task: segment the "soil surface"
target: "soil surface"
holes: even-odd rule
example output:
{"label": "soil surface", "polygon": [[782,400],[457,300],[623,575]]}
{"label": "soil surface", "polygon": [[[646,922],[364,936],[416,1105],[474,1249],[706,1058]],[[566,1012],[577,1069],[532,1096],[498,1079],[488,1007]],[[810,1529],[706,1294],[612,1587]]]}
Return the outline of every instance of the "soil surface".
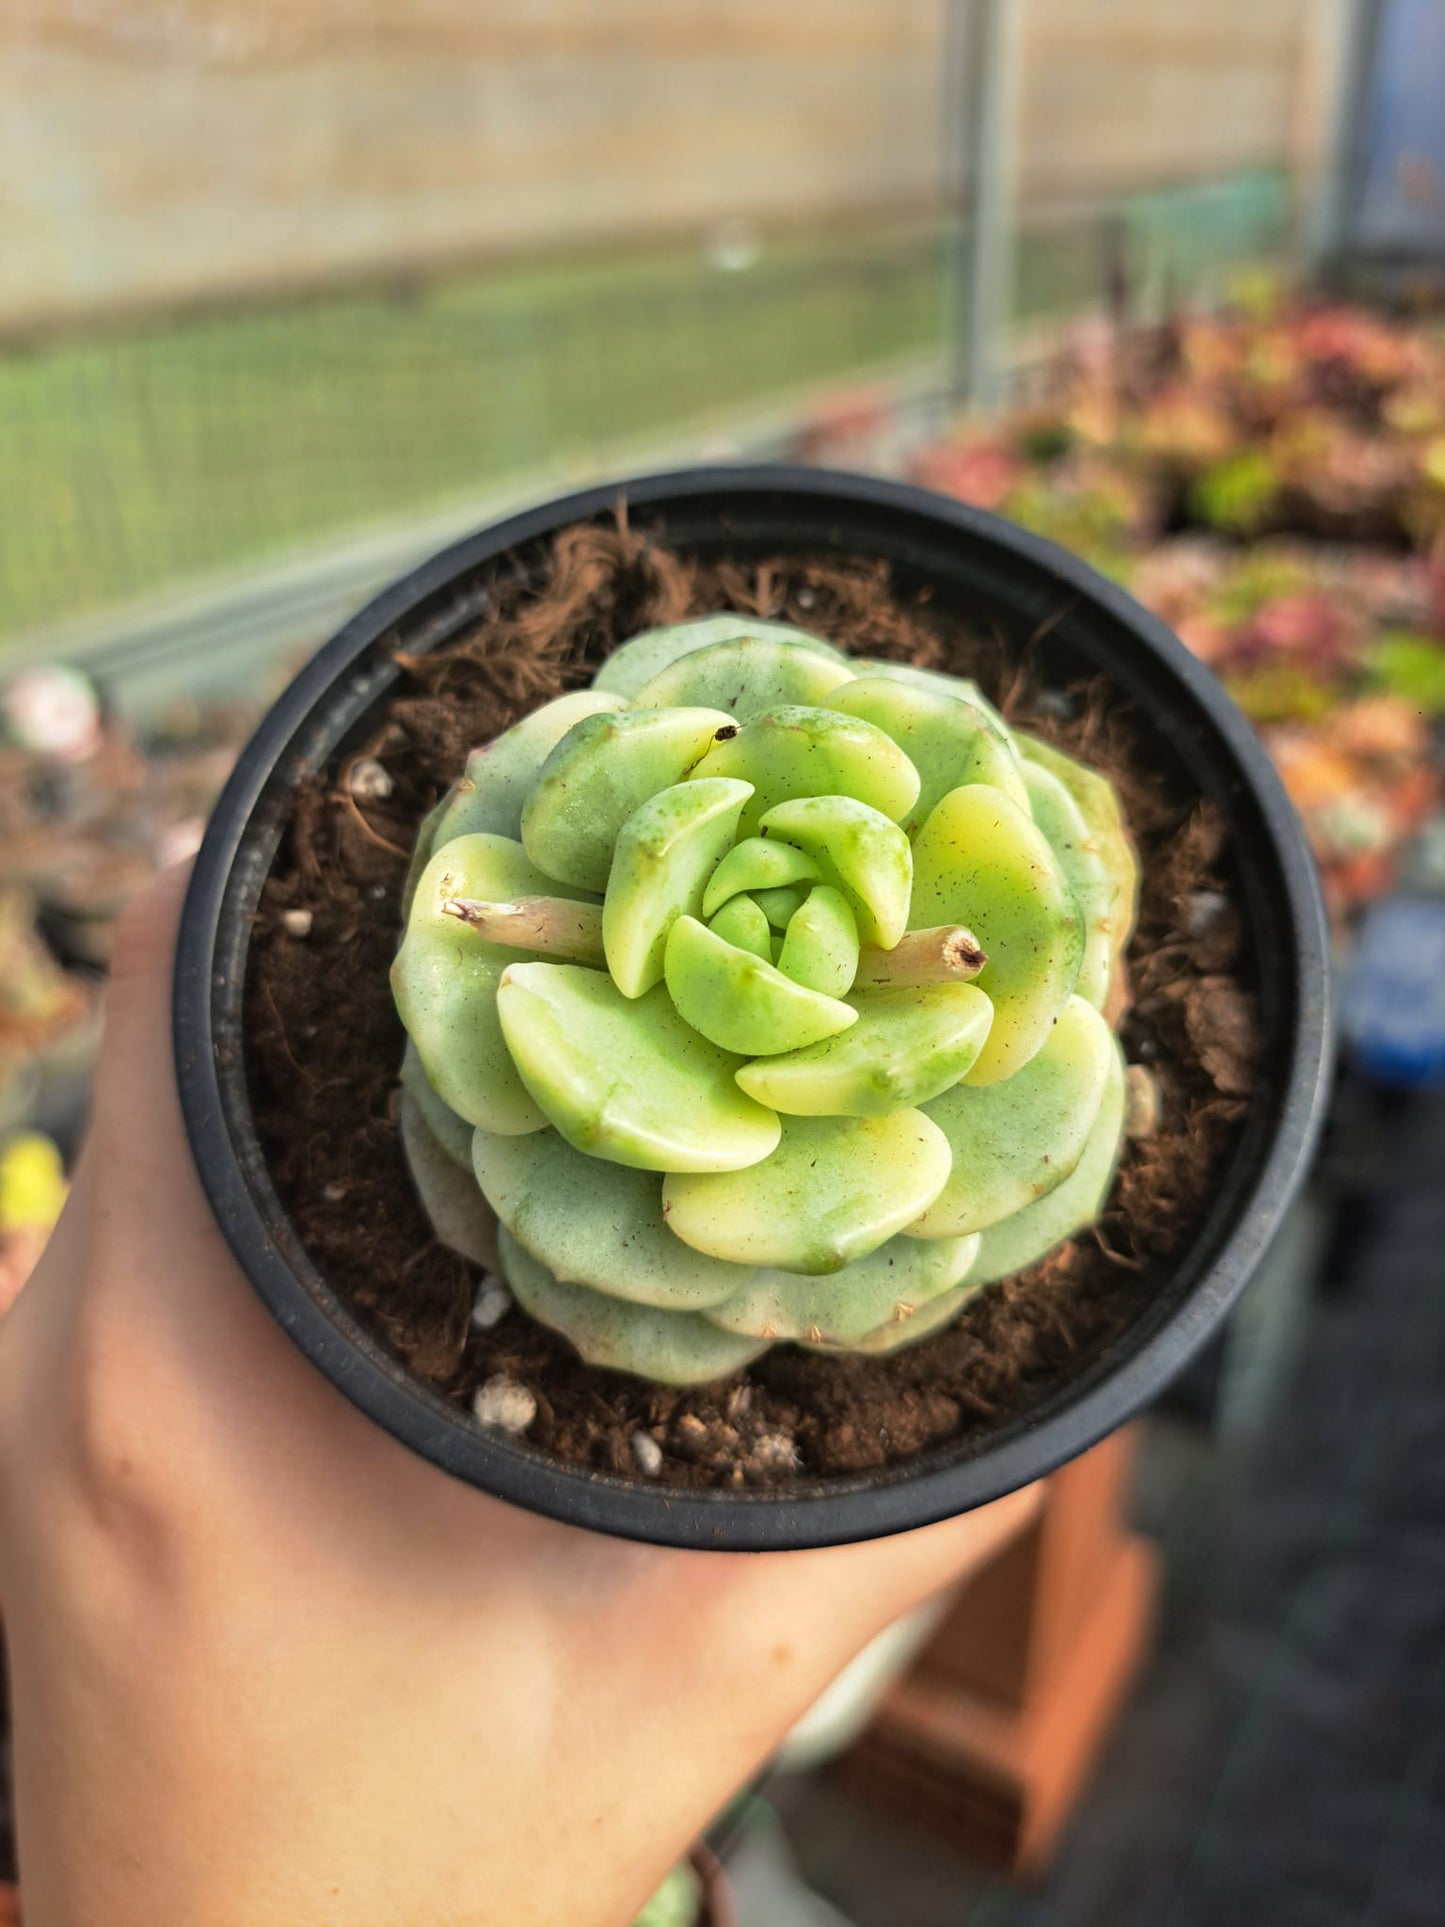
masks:
{"label": "soil surface", "polygon": [[[1249,1099],[1260,1043],[1220,818],[1211,806],[1171,796],[1131,753],[1131,722],[1098,687],[1045,690],[999,646],[896,598],[882,566],[780,561],[747,567],[692,565],[628,528],[568,530],[530,574],[501,572],[478,586],[479,618],[457,642],[415,657],[398,641],[402,683],[364,748],[298,789],[295,816],[260,902],[247,983],[248,1060],[258,1131],[281,1197],[323,1276],[413,1373],[464,1407],[482,1381],[500,1371],[528,1386],[538,1404],[527,1439],[571,1463],[638,1477],[631,1437],[644,1429],[662,1446],[661,1485],[761,1487],[876,1468],[993,1426],[1050,1393],[1137,1317],[1199,1222]],[[461,772],[467,752],[545,700],[586,682],[607,650],[644,628],[723,608],[790,620],[856,653],[971,674],[1011,719],[1106,772],[1118,786],[1142,861],[1142,905],[1128,964],[1132,1004],[1120,1028],[1128,1058],[1158,1081],[1158,1123],[1151,1136],[1128,1139],[1114,1193],[1100,1225],[1029,1271],[985,1290],[947,1330],[889,1358],[835,1358],[778,1346],[732,1379],[678,1391],[583,1366],[567,1343],[513,1310],[490,1332],[470,1323],[480,1272],[434,1240],[403,1163],[395,1122],[402,1037],[387,977],[399,936],[399,894],[419,820]],[[352,786],[359,757],[380,763],[385,779],[369,767]]]}

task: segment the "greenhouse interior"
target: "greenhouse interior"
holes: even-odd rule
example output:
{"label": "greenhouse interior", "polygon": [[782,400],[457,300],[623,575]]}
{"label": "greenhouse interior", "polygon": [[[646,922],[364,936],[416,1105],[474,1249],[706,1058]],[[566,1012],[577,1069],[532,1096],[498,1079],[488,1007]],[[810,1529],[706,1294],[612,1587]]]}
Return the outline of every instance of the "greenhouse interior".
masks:
{"label": "greenhouse interior", "polygon": [[[726,0],[416,1],[34,0],[0,19],[0,1606],[9,1651],[0,1796],[0,1920],[602,1927],[1427,1927],[1445,1913],[1445,0]],[[353,1583],[293,1558],[282,1523],[356,1506],[414,1628],[358,1632]],[[494,1709],[554,1645],[575,1669],[515,1731]],[[255,1610],[244,1544],[194,1520],[245,1511],[257,1481]],[[454,1678],[424,1734],[425,1669]]]}

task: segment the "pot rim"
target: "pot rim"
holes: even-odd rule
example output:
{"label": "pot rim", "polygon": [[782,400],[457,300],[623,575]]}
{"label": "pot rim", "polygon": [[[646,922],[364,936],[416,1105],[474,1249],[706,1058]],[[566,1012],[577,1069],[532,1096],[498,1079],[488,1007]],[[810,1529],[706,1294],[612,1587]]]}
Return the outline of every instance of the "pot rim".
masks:
{"label": "pot rim", "polygon": [[[1212,675],[1159,620],[1073,555],[982,510],[894,481],[784,465],[713,465],[606,483],[530,508],[450,546],[380,594],[318,651],[272,706],[239,758],[205,831],[183,910],[174,977],[173,1036],[180,1105],[201,1182],[232,1252],[283,1330],[338,1389],[401,1442],[493,1496],[570,1524],[658,1544],[736,1551],[815,1547],[889,1535],[956,1515],[1031,1482],[1094,1444],[1152,1400],[1210,1338],[1250,1279],[1302,1183],[1322,1124],[1330,1067],[1327,925],[1317,875],[1296,814],[1262,745]],[[250,1118],[241,1053],[217,1032],[217,1000],[242,994],[246,932],[221,940],[244,892],[260,893],[281,829],[259,851],[251,834],[254,812],[284,759],[328,750],[396,678],[391,663],[353,668],[403,617],[508,551],[613,511],[621,498],[634,512],[721,493],[751,500],[802,495],[812,504],[923,518],[1013,558],[1057,596],[1095,605],[1143,644],[1211,727],[1262,818],[1287,900],[1284,922],[1294,935],[1294,1005],[1286,1015],[1275,1127],[1231,1225],[1185,1303],[1123,1357],[1110,1358],[1128,1329],[1075,1382],[971,1448],[943,1446],[901,1465],[763,1491],[677,1490],[567,1465],[534,1446],[487,1431],[405,1371],[332,1292],[303,1248],[272,1186]]]}

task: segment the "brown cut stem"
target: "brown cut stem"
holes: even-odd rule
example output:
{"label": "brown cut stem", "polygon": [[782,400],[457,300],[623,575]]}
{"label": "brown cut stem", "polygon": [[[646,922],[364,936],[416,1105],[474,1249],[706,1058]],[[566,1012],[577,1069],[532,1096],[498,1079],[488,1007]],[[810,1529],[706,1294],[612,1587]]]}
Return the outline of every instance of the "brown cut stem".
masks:
{"label": "brown cut stem", "polygon": [[907,933],[891,951],[869,946],[863,947],[854,988],[912,987],[970,980],[978,976],[988,960],[973,934],[963,926],[951,925]]}
{"label": "brown cut stem", "polygon": [[554,897],[535,896],[495,902],[461,898],[446,899],[441,906],[445,914],[458,918],[487,942],[538,952],[577,963],[598,967],[605,967],[601,906]]}

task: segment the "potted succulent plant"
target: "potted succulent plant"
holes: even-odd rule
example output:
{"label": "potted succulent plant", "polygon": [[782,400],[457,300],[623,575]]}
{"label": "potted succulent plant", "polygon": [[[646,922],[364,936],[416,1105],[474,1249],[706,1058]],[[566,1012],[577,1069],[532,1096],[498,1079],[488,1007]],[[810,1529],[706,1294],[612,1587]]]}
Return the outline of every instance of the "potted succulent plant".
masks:
{"label": "potted succulent plant", "polygon": [[723,613],[632,637],[605,659],[590,687],[552,699],[479,750],[422,830],[392,984],[409,1043],[401,1074],[400,1127],[412,1174],[442,1240],[497,1272],[528,1314],[565,1336],[588,1363],[676,1386],[724,1379],[777,1343],[876,1355],[916,1342],[985,1285],[1023,1270],[1093,1222],[1112,1179],[1125,1124],[1125,1065],[1106,1013],[1123,1010],[1121,958],[1133,926],[1137,868],[1113,788],[1070,757],[1011,731],[968,680],[892,662],[851,662],[824,639],[785,625]]}
{"label": "potted succulent plant", "polygon": [[1323,939],[1317,892],[1295,823],[1261,752],[1205,671],[1123,595],[1039,539],[915,490],[804,471],[758,470],[653,479],[588,493],[464,543],[382,598],[303,672],[243,756],[198,860],[178,956],[176,1030],[181,1095],[202,1175],[233,1248],[295,1339],[365,1410],[449,1469],[515,1501],[585,1524],[678,1544],[802,1545],[899,1529],[992,1497],[1092,1443],[1182,1365],[1241,1289],[1297,1179],[1316,1124],[1324,1061]]}

